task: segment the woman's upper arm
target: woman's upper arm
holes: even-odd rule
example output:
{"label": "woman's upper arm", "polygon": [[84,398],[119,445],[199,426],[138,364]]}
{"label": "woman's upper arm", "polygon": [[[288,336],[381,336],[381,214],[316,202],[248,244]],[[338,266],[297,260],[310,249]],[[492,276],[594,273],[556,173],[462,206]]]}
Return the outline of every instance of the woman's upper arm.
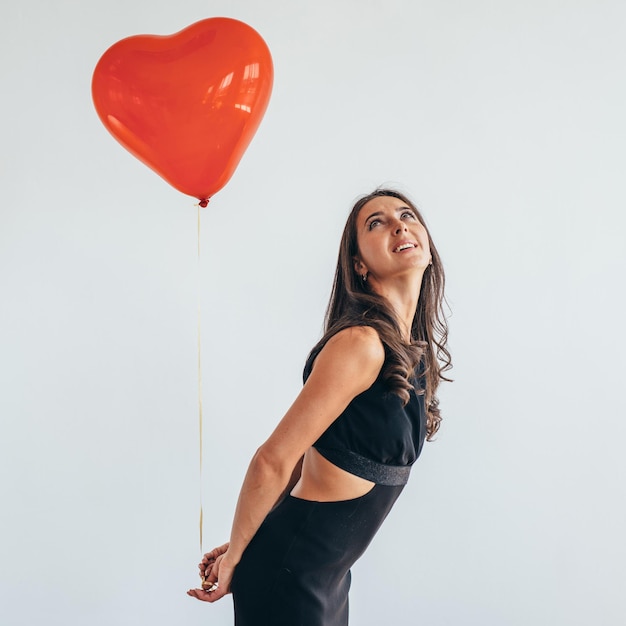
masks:
{"label": "woman's upper arm", "polygon": [[370,327],[351,327],[341,331],[330,339],[316,358],[315,365],[300,393],[272,434],[259,451],[267,459],[278,464],[296,462],[342,412],[353,398],[370,387],[378,376],[385,357],[384,348],[376,331]]}

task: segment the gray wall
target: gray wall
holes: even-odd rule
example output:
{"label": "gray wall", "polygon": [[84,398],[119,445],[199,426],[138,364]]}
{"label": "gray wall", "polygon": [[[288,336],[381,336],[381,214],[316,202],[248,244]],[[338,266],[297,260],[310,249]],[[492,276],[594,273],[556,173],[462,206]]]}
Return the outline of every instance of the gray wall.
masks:
{"label": "gray wall", "polygon": [[[10,625],[232,624],[230,598],[210,607],[191,600],[184,591],[197,583],[199,489],[197,416],[196,307],[201,299],[205,421],[204,505],[206,550],[227,539],[237,493],[248,459],[295,397],[306,352],[319,336],[343,222],[354,197],[384,182],[409,191],[426,216],[448,271],[455,383],[442,389],[443,428],[414,470],[411,482],[369,552],[354,568],[351,623],[506,626],[616,626],[626,619],[623,583],[626,578],[623,391],[626,162],[625,5],[618,0],[438,1],[180,1],[160,4],[145,0],[73,1],[20,0],[0,9],[0,297],[0,495],[2,504],[0,622]],[[201,18],[220,15],[242,19],[262,33],[275,58],[275,89],[264,122],[230,183],[202,213],[201,258],[198,264],[195,201],[178,193],[121,148],[100,125],[90,99],[91,72],[105,48],[125,36],[141,33],[170,34]]]}

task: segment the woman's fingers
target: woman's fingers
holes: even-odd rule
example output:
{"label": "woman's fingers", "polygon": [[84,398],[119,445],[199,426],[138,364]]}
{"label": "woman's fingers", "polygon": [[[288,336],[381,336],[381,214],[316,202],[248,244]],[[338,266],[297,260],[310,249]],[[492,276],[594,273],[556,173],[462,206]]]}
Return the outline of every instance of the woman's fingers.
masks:
{"label": "woman's fingers", "polygon": [[207,602],[214,602],[220,599],[229,592],[218,586],[214,590],[210,591],[203,589],[191,589],[187,591],[187,595],[194,597],[199,600]]}
{"label": "woman's fingers", "polygon": [[223,554],[221,554],[211,566],[210,570],[202,584],[202,589],[190,589],[186,594],[199,600],[209,602],[214,602],[230,592],[230,584],[232,577],[233,569],[227,565],[222,566]]}
{"label": "woman's fingers", "polygon": [[221,555],[225,553],[229,546],[228,542],[224,544],[215,548],[210,552],[205,554],[202,560],[213,561]]}
{"label": "woman's fingers", "polygon": [[229,543],[225,543],[209,552],[204,555],[201,562],[197,565],[200,571],[200,575],[206,577],[210,574],[212,567],[217,559],[223,554],[225,553],[229,546]]}
{"label": "woman's fingers", "polygon": [[209,577],[213,569],[213,563],[212,563],[207,566],[203,566],[203,564],[202,563],[199,567],[200,571],[199,574],[202,579],[204,579]]}
{"label": "woman's fingers", "polygon": [[211,568],[214,564],[215,563],[215,559],[211,559],[207,560],[203,559],[198,565],[198,567],[201,572],[201,573],[206,570]]}
{"label": "woman's fingers", "polygon": [[232,575],[231,571],[224,572],[223,579],[224,584],[220,586],[218,581],[220,570],[220,564],[224,554],[228,549],[230,543],[226,543],[203,555],[202,561],[198,565],[200,575],[202,579],[202,588],[193,589],[187,590],[187,595],[194,597],[201,601],[212,602],[219,599],[229,593],[230,579]]}
{"label": "woman's fingers", "polygon": [[191,589],[186,592],[190,597],[194,597],[199,600],[207,602],[212,602],[220,598],[215,596],[215,592],[211,591],[207,591],[203,589]]}

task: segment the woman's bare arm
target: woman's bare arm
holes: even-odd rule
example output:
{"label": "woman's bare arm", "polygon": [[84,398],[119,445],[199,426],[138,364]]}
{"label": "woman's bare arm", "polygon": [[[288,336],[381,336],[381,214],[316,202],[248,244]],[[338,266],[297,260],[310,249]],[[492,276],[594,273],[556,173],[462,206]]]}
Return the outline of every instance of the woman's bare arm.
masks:
{"label": "woman's bare arm", "polygon": [[275,505],[276,506],[289,494],[300,479],[303,465],[304,457],[301,457],[296,464],[293,470],[289,481],[285,489],[278,499]]}
{"label": "woman's bare arm", "polygon": [[305,452],[343,411],[353,398],[371,386],[376,379],[384,361],[384,348],[375,330],[369,327],[354,327],[343,330],[331,338],[316,359],[314,368],[297,398],[266,442],[257,450],[246,473],[237,504],[228,548],[216,558],[212,565],[207,582],[219,581],[219,586],[214,592],[197,589],[187,592],[197,598],[211,602],[228,593],[233,572],[246,547],[269,512],[286,490]]}

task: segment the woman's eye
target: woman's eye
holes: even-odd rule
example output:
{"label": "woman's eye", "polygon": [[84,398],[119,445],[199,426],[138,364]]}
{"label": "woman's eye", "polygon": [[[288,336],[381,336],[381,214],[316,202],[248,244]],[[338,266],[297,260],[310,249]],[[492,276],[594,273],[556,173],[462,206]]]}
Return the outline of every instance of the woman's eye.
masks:
{"label": "woman's eye", "polygon": [[369,222],[368,229],[371,230],[380,223],[380,220],[376,219]]}
{"label": "woman's eye", "polygon": [[415,219],[415,214],[410,211],[405,211],[404,213],[403,211],[402,217],[408,217],[412,219]]}

